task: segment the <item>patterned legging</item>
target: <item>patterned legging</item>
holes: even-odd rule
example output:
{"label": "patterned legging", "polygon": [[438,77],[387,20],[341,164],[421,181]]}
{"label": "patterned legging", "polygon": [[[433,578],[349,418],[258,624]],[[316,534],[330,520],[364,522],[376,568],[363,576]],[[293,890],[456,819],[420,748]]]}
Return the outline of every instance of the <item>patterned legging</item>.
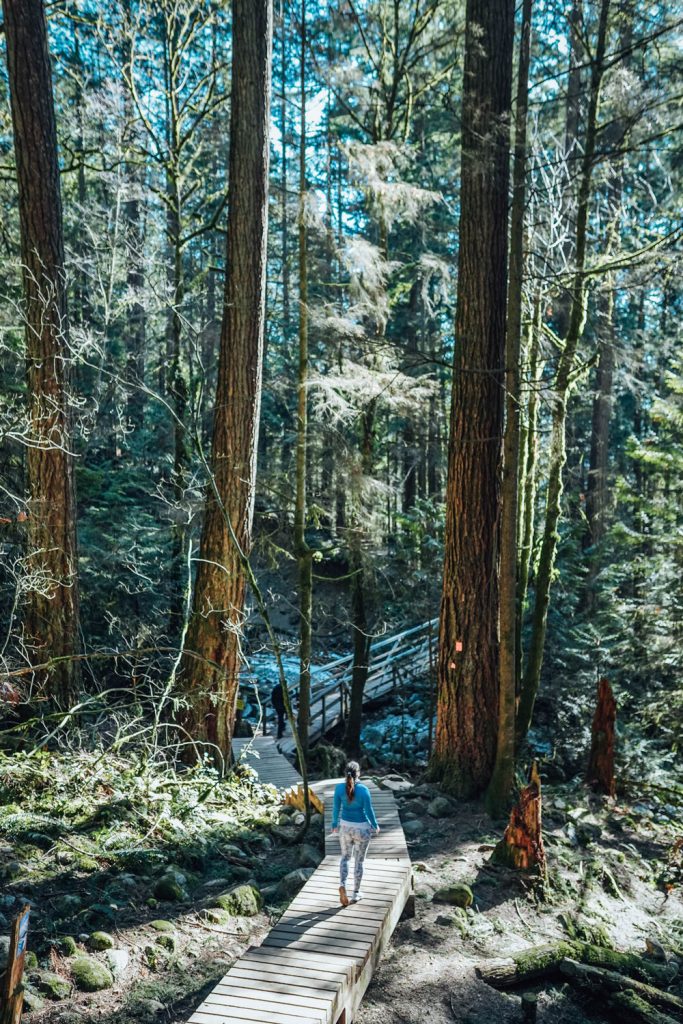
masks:
{"label": "patterned legging", "polygon": [[343,826],[339,830],[341,852],[340,871],[340,884],[345,887],[347,879],[350,859],[353,855],[355,861],[354,870],[354,892],[359,892],[363,874],[363,865],[371,837],[370,830]]}

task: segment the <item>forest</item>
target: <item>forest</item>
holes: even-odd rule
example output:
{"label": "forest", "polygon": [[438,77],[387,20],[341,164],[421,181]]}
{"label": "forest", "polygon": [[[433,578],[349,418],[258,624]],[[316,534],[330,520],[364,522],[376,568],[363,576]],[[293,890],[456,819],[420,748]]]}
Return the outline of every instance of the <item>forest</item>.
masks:
{"label": "forest", "polygon": [[[267,935],[323,860],[328,830],[316,789],[354,758],[378,794],[393,794],[412,862],[414,915],[398,922],[354,1019],[359,1024],[481,1024],[498,1021],[670,1023],[683,1018],[683,346],[683,3],[675,0],[13,0],[2,0],[0,42],[0,788],[0,1022],[184,1024],[233,963]],[[295,808],[242,753],[268,736],[303,781]],[[243,1007],[232,1016],[197,1012],[197,1022],[251,1021]],[[281,1007],[254,1020],[293,1024]]]}

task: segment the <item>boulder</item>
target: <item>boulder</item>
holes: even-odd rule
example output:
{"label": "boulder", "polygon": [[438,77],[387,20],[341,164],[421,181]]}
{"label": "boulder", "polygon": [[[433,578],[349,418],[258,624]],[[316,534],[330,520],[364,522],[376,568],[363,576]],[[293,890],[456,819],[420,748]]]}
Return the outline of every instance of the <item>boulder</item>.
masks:
{"label": "boulder", "polygon": [[70,995],[72,987],[71,983],[63,977],[53,972],[47,971],[37,971],[32,976],[32,980],[40,992],[46,995],[53,1000],[60,1000],[66,998]]}
{"label": "boulder", "polygon": [[315,868],[319,865],[322,858],[318,849],[309,844],[303,844],[299,850],[298,859],[299,866],[304,868],[311,867]]}
{"label": "boulder", "polygon": [[413,788],[413,784],[399,776],[387,776],[379,782],[380,788],[389,790],[394,793],[403,793],[407,792]]}
{"label": "boulder", "polygon": [[96,959],[88,956],[79,956],[72,961],[70,965],[72,974],[77,988],[82,991],[93,992],[111,988],[114,980],[111,971]]}
{"label": "boulder", "polygon": [[59,947],[62,954],[67,957],[75,955],[78,951],[78,946],[76,940],[71,936],[68,935],[61,938],[59,943]]}
{"label": "boulder", "polygon": [[233,916],[253,916],[260,911],[262,904],[261,894],[257,888],[246,884],[242,884],[216,898],[216,902],[219,907]]}
{"label": "boulder", "polygon": [[469,908],[474,903],[474,897],[471,889],[466,883],[456,883],[456,884],[437,890],[432,897],[433,902],[438,903],[444,903],[465,909]]}
{"label": "boulder", "polygon": [[115,979],[119,978],[125,974],[130,962],[130,955],[128,950],[123,948],[111,948],[106,951],[106,957],[108,965]]}
{"label": "boulder", "polygon": [[447,817],[453,813],[455,809],[454,803],[446,797],[442,796],[437,796],[428,803],[427,810],[431,817],[440,818]]}
{"label": "boulder", "polygon": [[423,824],[420,820],[414,819],[416,820],[409,820],[404,822],[403,827],[404,834],[409,838],[413,838],[424,833],[425,829]]}
{"label": "boulder", "polygon": [[176,902],[181,901],[187,898],[187,891],[185,887],[187,882],[185,874],[177,869],[168,868],[157,882],[154,888],[154,896],[158,899],[170,902]]}
{"label": "boulder", "polygon": [[111,935],[103,931],[96,931],[91,934],[88,940],[89,948],[95,951],[102,951],[113,948],[115,945],[115,941]]}
{"label": "boulder", "polygon": [[298,868],[285,875],[280,881],[277,887],[277,894],[280,899],[290,898],[296,895],[301,888],[311,876],[316,869],[311,867],[309,868]]}
{"label": "boulder", "polygon": [[23,1009],[32,1012],[38,1012],[45,1008],[45,1001],[31,985],[25,984],[23,992]]}

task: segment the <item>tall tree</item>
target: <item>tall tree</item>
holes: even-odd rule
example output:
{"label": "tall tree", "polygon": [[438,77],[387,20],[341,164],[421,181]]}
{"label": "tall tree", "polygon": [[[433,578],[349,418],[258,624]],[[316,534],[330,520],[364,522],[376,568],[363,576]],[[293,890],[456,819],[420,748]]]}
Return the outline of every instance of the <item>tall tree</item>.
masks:
{"label": "tall tree", "polygon": [[610,4],[609,0],[601,0],[596,45],[591,63],[588,111],[578,190],[574,245],[574,264],[570,294],[569,320],[554,379],[548,481],[544,525],[536,579],[535,598],[529,654],[523,677],[518,710],[517,732],[518,740],[523,740],[530,726],[542,668],[551,585],[558,541],[557,526],[560,517],[564,467],[566,460],[566,424],[568,399],[575,376],[575,363],[586,320],[588,295],[586,269],[589,207],[599,125],[598,120],[600,95],[605,69],[605,56]]}
{"label": "tall tree", "polygon": [[501,496],[499,716],[495,767],[487,795],[487,804],[490,812],[496,816],[504,810],[512,790],[514,775],[514,748],[517,680],[517,658],[516,651],[518,614],[517,603],[519,472],[520,450],[520,362],[522,328],[524,260],[524,227],[527,133],[528,81],[530,57],[532,0],[523,0],[517,84],[510,240],[510,257],[505,358],[505,426]]}
{"label": "tall tree", "polygon": [[431,772],[449,791],[464,796],[481,791],[490,781],[496,749],[498,706],[498,622],[499,470],[503,422],[509,161],[509,113],[511,101],[514,0],[468,0],[462,116],[462,155],[456,336],[449,447],[444,574],[440,622],[437,724]]}
{"label": "tall tree", "polygon": [[306,189],[306,2],[302,0],[300,35],[300,114],[298,244],[299,266],[299,352],[297,394],[296,487],[294,528],[299,577],[300,635],[300,665],[297,725],[303,754],[307,756],[310,706],[312,627],[312,579],[313,553],[305,537],[307,497],[308,384],[309,343],[308,338],[308,261],[306,215],[305,205],[307,200]]}
{"label": "tall tree", "polygon": [[213,479],[208,489],[191,614],[185,641],[182,677],[189,704],[183,723],[193,739],[212,743],[229,758],[240,666],[240,643],[245,592],[244,558],[248,555],[251,542],[264,339],[272,42],[272,6],[270,0],[233,0],[233,48],[226,282],[213,432],[211,464]]}
{"label": "tall tree", "polygon": [[42,0],[3,0],[4,22],[18,189],[23,277],[29,418],[26,459],[29,495],[28,534],[28,582],[22,647],[33,663],[61,659],[38,680],[48,697],[64,707],[73,704],[79,684],[78,662],[71,659],[79,650],[79,593],[77,571],[76,499],[69,405],[70,363],[62,214],[55,114],[46,21]]}

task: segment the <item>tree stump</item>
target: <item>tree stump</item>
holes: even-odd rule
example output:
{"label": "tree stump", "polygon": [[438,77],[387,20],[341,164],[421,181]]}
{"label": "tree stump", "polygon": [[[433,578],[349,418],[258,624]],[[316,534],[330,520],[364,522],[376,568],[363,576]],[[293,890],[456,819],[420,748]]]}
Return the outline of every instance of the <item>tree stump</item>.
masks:
{"label": "tree stump", "polygon": [[503,837],[492,853],[491,862],[521,870],[537,869],[542,876],[546,874],[546,860],[541,829],[541,783],[537,765],[535,761],[531,769],[529,783],[521,792],[519,799],[511,811],[510,820]]}
{"label": "tree stump", "polygon": [[616,792],[614,772],[615,728],[616,716],[616,702],[610,685],[607,679],[603,678],[598,682],[597,703],[592,725],[592,736],[590,756],[586,778],[587,783],[596,791],[613,797]]}

